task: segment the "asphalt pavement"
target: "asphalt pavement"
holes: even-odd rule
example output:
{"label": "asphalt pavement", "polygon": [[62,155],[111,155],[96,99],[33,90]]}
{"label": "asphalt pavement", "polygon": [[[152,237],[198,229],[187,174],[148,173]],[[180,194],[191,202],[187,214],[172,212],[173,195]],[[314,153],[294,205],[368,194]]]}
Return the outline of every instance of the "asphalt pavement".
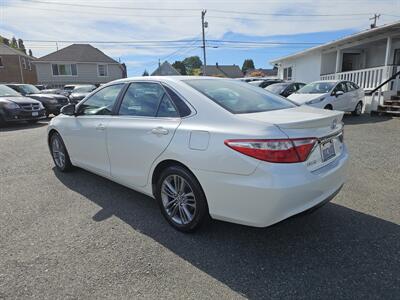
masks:
{"label": "asphalt pavement", "polygon": [[97,299],[101,298],[136,299],[170,299],[236,299],[240,298],[263,299],[351,299],[400,299],[400,119],[363,116],[358,118],[346,116],[345,139],[351,154],[348,183],[333,201],[312,214],[293,217],[269,228],[255,228],[214,221],[194,234],[184,234],[176,231],[164,221],[154,200],[148,197],[81,169],[65,174],[56,171],[48,151],[46,141],[46,121],[33,125],[19,124],[0,129],[0,299]]}

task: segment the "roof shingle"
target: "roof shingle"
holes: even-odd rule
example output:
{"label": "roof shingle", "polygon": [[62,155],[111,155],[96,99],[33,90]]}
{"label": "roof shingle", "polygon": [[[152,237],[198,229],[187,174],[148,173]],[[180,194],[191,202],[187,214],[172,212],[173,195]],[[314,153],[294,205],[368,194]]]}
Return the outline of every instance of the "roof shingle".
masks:
{"label": "roof shingle", "polygon": [[119,63],[103,53],[103,52],[89,44],[73,44],[69,46],[49,54],[38,59],[37,61],[52,62],[62,61],[63,62],[84,62],[107,63]]}

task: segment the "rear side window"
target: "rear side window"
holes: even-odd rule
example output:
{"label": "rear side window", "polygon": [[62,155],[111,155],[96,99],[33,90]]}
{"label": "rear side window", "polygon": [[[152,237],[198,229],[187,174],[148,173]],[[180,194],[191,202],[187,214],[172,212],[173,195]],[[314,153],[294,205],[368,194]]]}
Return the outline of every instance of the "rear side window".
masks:
{"label": "rear side window", "polygon": [[173,90],[166,86],[164,86],[165,89],[177,108],[180,116],[183,117],[187,116],[191,114],[191,110],[190,109],[187,105]]}
{"label": "rear side window", "polygon": [[207,97],[233,114],[252,113],[275,110],[296,107],[293,103],[281,97],[272,94],[260,88],[252,86],[249,84],[234,80],[216,79],[190,79],[183,81],[187,84]]}

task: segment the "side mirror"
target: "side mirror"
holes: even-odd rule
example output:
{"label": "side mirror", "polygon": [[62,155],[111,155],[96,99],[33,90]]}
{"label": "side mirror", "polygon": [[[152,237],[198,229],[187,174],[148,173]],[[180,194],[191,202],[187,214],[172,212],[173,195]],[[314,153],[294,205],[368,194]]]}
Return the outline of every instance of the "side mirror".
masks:
{"label": "side mirror", "polygon": [[342,95],[345,93],[342,91],[337,91],[333,94],[337,97]]}
{"label": "side mirror", "polygon": [[63,106],[60,111],[62,114],[67,115],[74,116],[76,113],[76,108],[75,104],[69,104],[64,106]]}

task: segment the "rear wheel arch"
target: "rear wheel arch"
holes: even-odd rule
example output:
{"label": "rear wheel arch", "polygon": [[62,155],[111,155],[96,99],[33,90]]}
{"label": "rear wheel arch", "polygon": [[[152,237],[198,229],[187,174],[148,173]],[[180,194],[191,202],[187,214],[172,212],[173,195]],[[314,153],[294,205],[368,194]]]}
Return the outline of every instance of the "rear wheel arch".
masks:
{"label": "rear wheel arch", "polygon": [[164,160],[158,163],[154,170],[152,174],[152,178],[151,182],[152,188],[152,194],[155,195],[155,188],[158,180],[164,170],[169,167],[175,166],[179,166],[184,168],[199,182],[200,186],[201,186],[200,182],[190,169],[184,164],[178,161],[170,159],[166,160]]}

